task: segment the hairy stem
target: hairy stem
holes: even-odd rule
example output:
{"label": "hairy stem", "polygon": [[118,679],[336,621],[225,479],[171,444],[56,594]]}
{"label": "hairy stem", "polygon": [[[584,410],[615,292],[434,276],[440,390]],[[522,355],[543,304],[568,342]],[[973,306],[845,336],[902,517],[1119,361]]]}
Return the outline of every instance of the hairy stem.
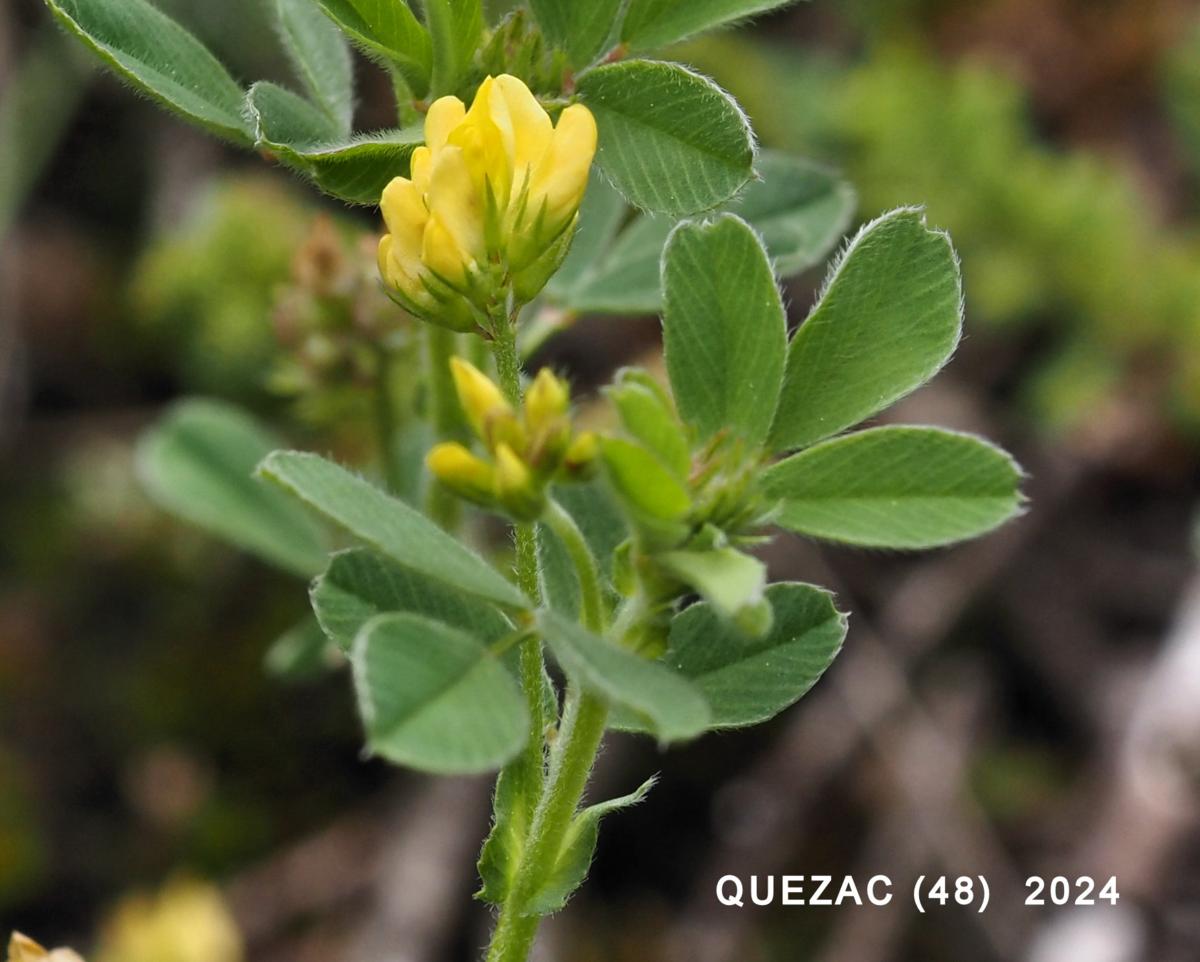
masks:
{"label": "hairy stem", "polygon": [[525,909],[555,868],[563,843],[580,803],[604,733],[608,710],[604,700],[573,690],[569,693],[561,731],[552,756],[547,783],[533,820],[511,894],[502,908],[487,957],[487,962],[526,962],[534,941],[540,918],[525,914]]}
{"label": "hairy stem", "polygon": [[[541,640],[535,635],[520,644],[520,675],[530,720],[530,736],[523,756],[517,763],[527,767],[527,783],[540,793],[544,778],[545,754],[545,731],[549,720],[546,716],[544,699],[545,673]],[[519,408],[522,400],[520,360],[516,349],[516,309],[510,313],[502,304],[497,304],[491,313],[491,326],[494,333],[493,350],[501,388],[514,408]],[[539,602],[539,592],[536,528],[533,524],[515,524],[513,528],[515,547],[515,569],[518,586],[535,605]]]}

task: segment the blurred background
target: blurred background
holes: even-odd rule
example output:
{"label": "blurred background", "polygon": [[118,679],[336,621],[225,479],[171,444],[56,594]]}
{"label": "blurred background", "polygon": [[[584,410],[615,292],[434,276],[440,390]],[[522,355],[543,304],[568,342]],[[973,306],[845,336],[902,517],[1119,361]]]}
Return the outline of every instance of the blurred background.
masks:
{"label": "blurred background", "polygon": [[[589,883],[545,933],[540,958],[562,962],[942,962],[1194,962],[1200,954],[1200,595],[1195,521],[1200,500],[1200,4],[1186,0],[815,0],[677,51],[740,98],[764,142],[840,168],[860,192],[860,220],[899,204],[928,204],[930,222],[950,230],[964,261],[968,337],[946,372],[887,416],[980,431],[1008,446],[1030,473],[1031,512],[996,535],[963,548],[912,556],[840,551],[781,536],[766,552],[774,576],[831,585],[853,617],[844,654],[805,701],[768,725],[661,754],[647,741],[612,737],[597,774],[596,794],[622,794],[655,770],[662,778],[647,804],[609,819]],[[347,680],[271,643],[306,611],[303,586],[169,518],[150,503],[134,476],[135,439],[178,396],[200,394],[247,404],[298,445],[353,451],[368,420],[355,393],[309,390],[325,369],[290,343],[279,304],[321,213],[348,242],[375,227],[371,213],[342,210],[256,158],[225,150],[93,71],[34,0],[0,0],[0,922],[106,962],[454,962],[478,957],[489,914],[472,900],[475,855],[489,818],[487,780],[430,780],[365,761]],[[902,891],[918,874],[987,876],[993,900],[983,915],[950,905],[920,916],[903,897],[887,908],[721,908],[712,890],[721,875],[890,875]],[[244,78],[282,76],[265,0],[164,1]],[[542,351],[585,391],[658,343],[655,319],[585,319]],[[1026,877],[1116,877],[1121,901],[1095,909],[1025,907]],[[363,64],[359,128],[388,123],[388,84]],[[822,278],[819,269],[788,286],[794,322],[802,319]]]}

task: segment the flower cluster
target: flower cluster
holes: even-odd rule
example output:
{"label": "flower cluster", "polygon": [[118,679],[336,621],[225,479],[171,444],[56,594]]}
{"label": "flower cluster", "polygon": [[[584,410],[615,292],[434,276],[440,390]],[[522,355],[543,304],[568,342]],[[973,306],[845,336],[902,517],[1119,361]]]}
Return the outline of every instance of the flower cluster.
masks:
{"label": "flower cluster", "polygon": [[517,412],[491,380],[471,364],[457,357],[450,361],[459,399],[469,424],[489,455],[487,460],[476,455],[460,442],[447,442],[436,445],[427,455],[427,466],[438,481],[459,496],[522,521],[536,520],[546,505],[546,486],[553,480],[583,480],[591,473],[597,453],[596,437],[589,432],[573,433],[569,412],[569,387],[546,367],[541,370],[527,392],[521,411]]}
{"label": "flower cluster", "polygon": [[504,75],[484,79],[469,110],[457,97],[441,97],[430,106],[425,121],[426,144],[416,149],[411,157],[411,178],[396,177],[385,189],[380,203],[388,231],[378,249],[380,271],[395,299],[417,316],[456,330],[469,331],[486,322],[488,307],[508,287],[521,304],[534,298],[565,257],[572,238],[596,146],[597,134],[594,118],[586,107],[576,104],[563,109],[556,126],[528,87],[516,77]]}

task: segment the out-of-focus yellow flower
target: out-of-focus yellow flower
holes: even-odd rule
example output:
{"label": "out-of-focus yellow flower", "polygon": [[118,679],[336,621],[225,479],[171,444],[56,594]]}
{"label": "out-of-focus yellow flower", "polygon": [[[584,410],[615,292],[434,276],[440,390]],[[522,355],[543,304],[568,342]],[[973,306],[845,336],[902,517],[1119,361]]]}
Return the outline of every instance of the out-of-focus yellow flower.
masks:
{"label": "out-of-focus yellow flower", "polygon": [[396,177],[385,189],[380,202],[387,230],[379,245],[380,271],[386,283],[409,310],[425,319],[459,330],[470,330],[477,324],[467,302],[480,311],[508,284],[522,302],[533,298],[561,263],[570,244],[596,146],[597,130],[589,109],[576,103],[563,110],[556,125],[526,85],[516,77],[502,75],[484,79],[469,110],[457,97],[442,97],[430,106],[425,123],[426,144],[412,152],[410,178]]}
{"label": "out-of-focus yellow flower", "polygon": [[97,962],[243,962],[244,954],[241,936],[220,894],[214,887],[196,881],[179,880],[169,883],[157,896],[134,896],[122,901],[102,930]]}
{"label": "out-of-focus yellow flower", "polygon": [[436,445],[427,455],[426,464],[433,476],[455,494],[486,507],[498,509],[520,520],[536,520],[546,505],[546,487],[551,480],[576,481],[587,476],[598,454],[594,436],[584,433],[573,439],[569,412],[570,396],[568,384],[547,369],[541,370],[527,393],[519,415],[490,378],[461,358],[453,358],[451,364],[460,401],[472,429],[492,459],[489,463],[455,441]]}
{"label": "out-of-focus yellow flower", "polygon": [[13,932],[8,947],[8,962],[83,962],[82,958],[72,950],[63,948],[48,950],[36,942],[20,933]]}

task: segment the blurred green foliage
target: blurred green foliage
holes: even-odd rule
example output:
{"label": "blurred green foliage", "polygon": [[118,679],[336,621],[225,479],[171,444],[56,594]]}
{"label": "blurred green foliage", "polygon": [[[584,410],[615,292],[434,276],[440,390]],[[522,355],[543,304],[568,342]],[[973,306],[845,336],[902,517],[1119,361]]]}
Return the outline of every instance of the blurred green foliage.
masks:
{"label": "blurred green foliage", "polygon": [[301,198],[284,179],[261,173],[217,182],[206,190],[183,224],[153,239],[135,263],[130,281],[130,301],[134,322],[173,358],[176,374],[185,389],[243,401],[263,396],[266,370],[279,351],[269,318],[278,290],[289,280],[294,253],[309,232],[317,210],[311,200]]}
{"label": "blurred green foliage", "polygon": [[715,75],[741,99],[767,142],[820,155],[843,166],[860,192],[864,216],[905,203],[926,202],[931,222],[951,229],[963,260],[970,310],[977,319],[996,325],[1036,325],[1048,332],[1053,345],[1024,387],[1036,421],[1052,430],[1076,425],[1118,384],[1148,365],[1168,373],[1151,386],[1154,403],[1195,427],[1200,423],[1200,248],[1195,227],[1166,228],[1154,200],[1125,163],[1083,150],[1058,150],[1043,143],[1035,133],[1024,92],[1018,81],[995,67],[968,61],[947,65],[918,45],[882,45],[857,66],[750,53],[744,40],[723,38],[688,48],[688,58]]}
{"label": "blurred green foliage", "polygon": [[1169,110],[1196,181],[1200,184],[1200,18],[1168,53],[1163,62],[1163,84]]}

